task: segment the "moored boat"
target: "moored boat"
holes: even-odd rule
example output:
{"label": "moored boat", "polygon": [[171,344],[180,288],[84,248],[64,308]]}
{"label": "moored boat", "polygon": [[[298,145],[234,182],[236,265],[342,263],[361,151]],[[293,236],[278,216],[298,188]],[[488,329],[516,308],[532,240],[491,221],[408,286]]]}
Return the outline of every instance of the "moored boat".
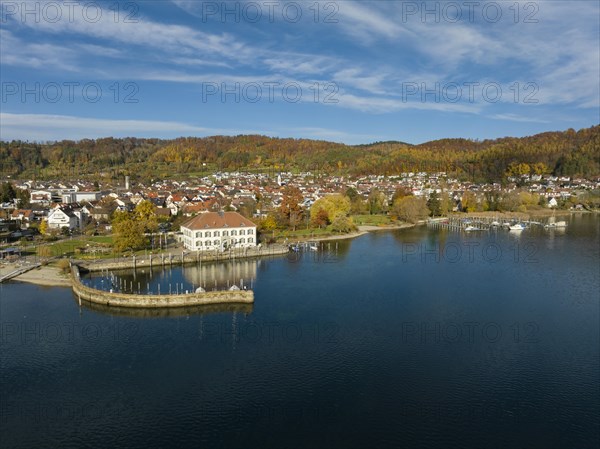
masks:
{"label": "moored boat", "polygon": [[522,231],[526,229],[526,226],[522,223],[516,223],[518,224],[510,225],[509,227],[510,231]]}

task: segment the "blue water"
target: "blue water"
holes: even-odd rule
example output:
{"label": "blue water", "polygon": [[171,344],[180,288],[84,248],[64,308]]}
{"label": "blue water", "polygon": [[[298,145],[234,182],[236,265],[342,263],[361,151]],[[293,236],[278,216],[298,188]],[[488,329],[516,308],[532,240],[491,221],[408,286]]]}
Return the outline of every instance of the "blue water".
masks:
{"label": "blue water", "polygon": [[[507,232],[462,234],[417,228],[403,231],[371,233],[353,240],[328,243],[322,252],[235,263],[110,274],[165,289],[179,283],[185,289],[204,284],[210,289],[241,281],[255,289],[255,305],[167,311],[120,311],[78,303],[70,290],[13,283],[1,286],[0,447],[295,447],[520,448],[597,447],[599,443],[600,393],[600,268],[598,216],[573,216],[566,231],[525,230],[521,235]],[[102,282],[98,275],[86,282]]]}

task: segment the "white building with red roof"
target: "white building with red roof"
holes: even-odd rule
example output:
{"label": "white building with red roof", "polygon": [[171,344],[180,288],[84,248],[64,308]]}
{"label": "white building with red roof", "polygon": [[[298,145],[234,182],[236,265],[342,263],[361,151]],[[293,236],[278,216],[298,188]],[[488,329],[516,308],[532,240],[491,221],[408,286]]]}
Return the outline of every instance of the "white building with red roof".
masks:
{"label": "white building with red roof", "polygon": [[181,225],[181,231],[183,235],[183,243],[185,248],[192,251],[225,250],[229,248],[243,248],[256,246],[257,242],[257,238],[256,225],[250,220],[235,212],[208,212],[198,215]]}

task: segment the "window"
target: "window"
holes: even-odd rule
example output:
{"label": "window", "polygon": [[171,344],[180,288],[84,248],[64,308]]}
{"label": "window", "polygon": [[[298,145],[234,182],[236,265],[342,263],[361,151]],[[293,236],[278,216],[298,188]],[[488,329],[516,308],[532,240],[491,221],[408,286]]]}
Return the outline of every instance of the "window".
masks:
{"label": "window", "polygon": [[198,231],[197,233],[196,231],[196,236],[197,238],[201,238],[202,236],[202,232]]}
{"label": "window", "polygon": [[241,235],[245,235],[245,230],[243,229],[239,231],[240,236]]}
{"label": "window", "polygon": [[242,238],[238,241],[242,244],[245,243],[245,239],[243,238]]}
{"label": "window", "polygon": [[232,230],[231,233],[232,236],[235,236],[237,234],[236,230]]}
{"label": "window", "polygon": [[248,239],[248,243],[253,243],[253,238],[251,237],[249,238]]}
{"label": "window", "polygon": [[205,233],[205,237],[211,237],[211,233],[210,231],[206,231]]}
{"label": "window", "polygon": [[214,241],[214,246],[219,246],[219,241],[217,240]]}
{"label": "window", "polygon": [[225,236],[223,237],[228,236],[228,231],[223,231],[223,236]]}
{"label": "window", "polygon": [[216,237],[220,236],[220,232],[218,231],[214,231],[214,232],[213,236]]}

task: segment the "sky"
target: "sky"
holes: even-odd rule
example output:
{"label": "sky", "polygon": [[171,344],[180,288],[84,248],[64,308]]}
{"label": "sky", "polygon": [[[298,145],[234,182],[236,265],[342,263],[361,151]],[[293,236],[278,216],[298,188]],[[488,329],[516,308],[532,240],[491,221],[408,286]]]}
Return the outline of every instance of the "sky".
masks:
{"label": "sky", "polygon": [[184,1],[64,1],[1,1],[0,34],[1,93],[0,140],[43,141],[107,137],[159,137],[259,134],[280,137],[309,138],[356,144],[392,140],[420,143],[436,139],[459,137],[477,139],[530,135],[546,131],[582,128],[600,124],[600,1],[487,2],[483,1],[430,2],[394,1]]}

